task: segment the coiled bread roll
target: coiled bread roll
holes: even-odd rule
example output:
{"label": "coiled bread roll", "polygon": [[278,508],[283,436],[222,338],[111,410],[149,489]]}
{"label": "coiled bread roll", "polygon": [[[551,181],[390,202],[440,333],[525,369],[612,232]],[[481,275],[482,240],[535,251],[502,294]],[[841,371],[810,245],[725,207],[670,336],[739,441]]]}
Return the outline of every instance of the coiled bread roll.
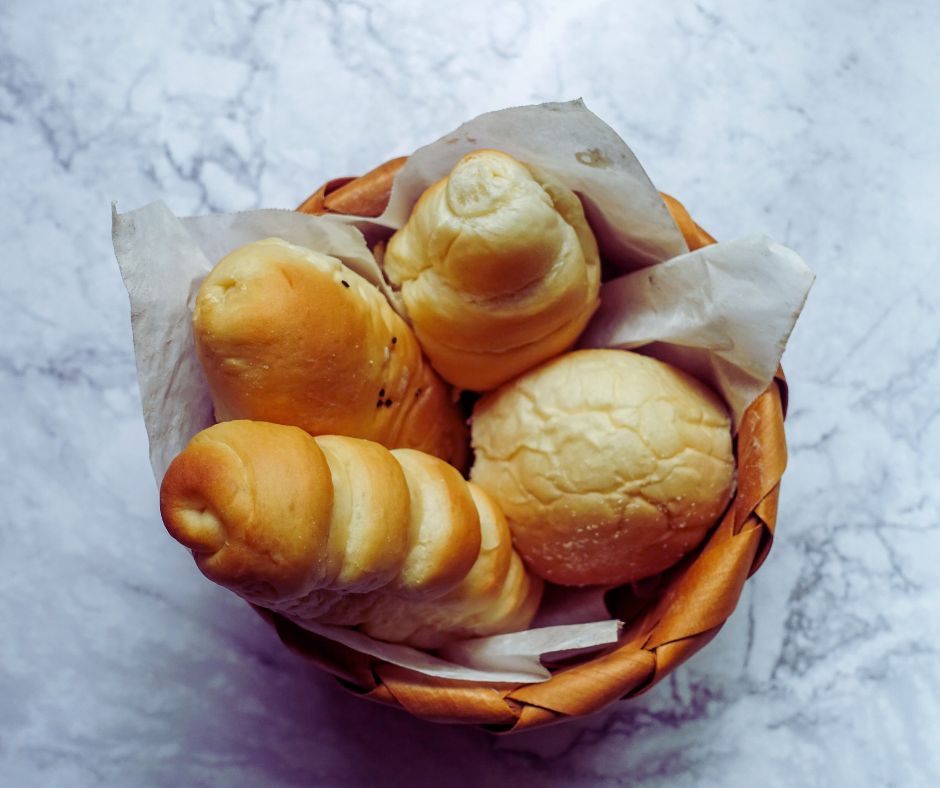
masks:
{"label": "coiled bread roll", "polygon": [[161,487],[161,513],[170,535],[192,550],[197,564],[204,575],[253,603],[277,611],[302,626],[312,622],[356,626],[377,637],[431,649],[458,637],[487,635],[525,628],[533,617],[541,596],[541,581],[528,575],[514,552],[505,518],[484,492],[467,483],[453,467],[429,455],[409,449],[389,450],[373,442],[342,436],[312,437],[298,428],[261,422],[238,420],[217,424],[199,433],[169,467]]}
{"label": "coiled bread roll", "polygon": [[653,575],[671,566],[699,543],[721,515],[733,491],[735,470],[730,419],[722,401],[701,382],[663,362],[623,350],[581,350],[555,358],[480,399],[471,418],[475,462],[470,477],[493,497],[508,518],[516,548],[532,571],[551,582],[569,585],[620,584]]}
{"label": "coiled bread roll", "polygon": [[383,264],[392,284],[399,288],[417,336],[436,370],[448,381],[461,388],[484,392],[571,346],[598,305],[600,269],[597,245],[577,196],[561,183],[499,151],[483,150],[464,156],[446,178],[427,189],[416,204],[407,223],[389,241]]}
{"label": "coiled bread roll", "polygon": [[297,426],[312,434],[340,434],[374,440],[390,448],[407,447],[429,452],[462,469],[466,462],[468,444],[463,415],[451,396],[451,390],[426,363],[414,334],[374,286],[334,258],[273,238],[244,245],[218,262],[198,291],[192,318],[196,349],[210,386],[217,421],[252,419]]}

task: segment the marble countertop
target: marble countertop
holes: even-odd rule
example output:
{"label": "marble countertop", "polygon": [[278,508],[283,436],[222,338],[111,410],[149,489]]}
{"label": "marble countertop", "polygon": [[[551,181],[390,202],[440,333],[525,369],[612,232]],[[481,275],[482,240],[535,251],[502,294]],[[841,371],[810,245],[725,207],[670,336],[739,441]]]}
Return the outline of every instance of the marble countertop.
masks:
{"label": "marble countertop", "polygon": [[[374,2],[191,2],[57,3],[12,1],[0,5],[0,245],[4,267],[0,287],[0,491],[0,782],[10,786],[297,785],[636,785],[937,785],[940,781],[940,409],[940,284],[936,238],[940,111],[940,8],[926,3],[603,2],[483,1],[443,15],[430,0],[393,4]],[[790,381],[789,468],[783,482],[777,545],[721,634],[654,691],[584,720],[512,737],[428,724],[353,697],[282,645],[236,598],[206,582],[160,523],[137,390],[127,301],[109,243],[110,201],[127,210],[161,198],[178,214],[294,205],[328,177],[356,173],[435,138],[474,114],[506,105],[579,97],[622,133],[660,188],[682,197],[700,223],[722,239],[762,231],[802,253],[819,277],[783,361]]]}

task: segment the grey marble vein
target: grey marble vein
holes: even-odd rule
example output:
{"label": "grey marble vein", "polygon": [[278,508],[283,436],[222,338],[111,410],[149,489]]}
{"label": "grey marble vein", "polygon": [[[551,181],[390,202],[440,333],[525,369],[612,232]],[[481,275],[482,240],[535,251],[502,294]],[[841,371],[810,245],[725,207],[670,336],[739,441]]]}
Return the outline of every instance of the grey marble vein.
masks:
{"label": "grey marble vein", "polygon": [[[370,0],[98,3],[9,0],[0,5],[0,326],[0,784],[13,786],[358,785],[927,786],[940,784],[940,334],[937,226],[940,110],[940,6],[919,1],[751,4],[742,0],[679,0],[663,3],[532,0],[445,5],[422,0],[391,4]],[[682,198],[700,222],[720,238],[763,232],[801,252],[819,276],[783,362],[791,384],[790,465],[783,486],[776,546],[725,628],[705,650],[647,695],[571,724],[505,738],[424,723],[349,696],[327,676],[282,648],[265,624],[233,597],[205,582],[160,524],[136,386],[127,301],[109,244],[110,201],[127,210],[161,198],[178,214],[294,206],[326,178],[359,172],[431,140],[477,113],[507,105],[579,97],[622,133],[659,187]]]}

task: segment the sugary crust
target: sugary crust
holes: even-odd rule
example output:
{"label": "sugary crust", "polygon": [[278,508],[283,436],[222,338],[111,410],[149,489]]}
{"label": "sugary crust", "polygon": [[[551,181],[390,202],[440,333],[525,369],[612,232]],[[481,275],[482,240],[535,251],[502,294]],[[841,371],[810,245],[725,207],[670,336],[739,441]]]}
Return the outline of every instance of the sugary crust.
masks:
{"label": "sugary crust", "polygon": [[517,549],[535,573],[551,581],[569,585],[618,584],[662,572],[698,544],[726,506],[733,489],[734,469],[730,423],[725,407],[706,386],[670,366],[638,354],[616,350],[582,350],[556,358],[478,401],[471,423],[476,460],[470,477],[494,497],[508,518]]}

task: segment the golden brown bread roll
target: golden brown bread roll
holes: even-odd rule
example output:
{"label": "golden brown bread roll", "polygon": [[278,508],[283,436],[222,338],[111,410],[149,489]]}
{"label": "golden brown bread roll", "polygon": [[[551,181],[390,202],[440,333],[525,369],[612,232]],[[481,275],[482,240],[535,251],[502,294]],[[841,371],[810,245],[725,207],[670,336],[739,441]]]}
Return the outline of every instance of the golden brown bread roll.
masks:
{"label": "golden brown bread roll", "polygon": [[253,419],[297,426],[312,434],[339,434],[375,440],[385,446],[415,448],[438,456],[463,469],[468,451],[465,421],[447,386],[427,364],[411,329],[391,308],[382,294],[371,284],[332,257],[272,238],[238,248],[217,264],[198,290],[193,316],[194,342],[211,390],[217,420]]}
{"label": "golden brown bread roll", "polygon": [[534,617],[541,598],[542,582],[527,572],[519,556],[512,548],[511,536],[504,516],[489,496],[473,484],[467,484],[479,512],[481,539],[481,547],[477,560],[467,575],[448,594],[429,602],[416,601],[406,604],[396,597],[388,595],[378,596],[361,628],[376,639],[402,641],[421,648],[436,648],[451,640],[525,629]]}
{"label": "golden brown bread roll", "polygon": [[417,336],[434,367],[447,380],[459,387],[479,391],[491,389],[572,345],[598,305],[600,269],[597,245],[577,196],[557,180],[498,151],[482,150],[463,157],[446,177],[426,190],[416,204],[407,223],[389,241],[383,264],[391,283],[399,288]]}
{"label": "golden brown bread roll", "polygon": [[311,436],[297,427],[237,419],[202,430],[170,465],[161,487],[161,513],[170,535],[191,549],[202,573],[255,604],[280,612],[302,626],[313,622],[361,627],[375,637],[431,649],[455,638],[500,633],[526,627],[534,615],[541,595],[541,581],[528,575],[512,548],[506,520],[486,494],[467,483],[453,467],[429,455],[406,449],[389,451],[377,443],[343,436]]}
{"label": "golden brown bread roll", "polygon": [[471,478],[492,496],[507,516],[516,548],[534,573],[552,582],[569,585],[618,584],[643,578],[668,568],[699,543],[727,506],[735,480],[730,419],[724,406],[714,393],[692,377],[660,361],[622,350],[582,350],[560,356],[480,399],[472,417],[472,442],[476,453]]}

